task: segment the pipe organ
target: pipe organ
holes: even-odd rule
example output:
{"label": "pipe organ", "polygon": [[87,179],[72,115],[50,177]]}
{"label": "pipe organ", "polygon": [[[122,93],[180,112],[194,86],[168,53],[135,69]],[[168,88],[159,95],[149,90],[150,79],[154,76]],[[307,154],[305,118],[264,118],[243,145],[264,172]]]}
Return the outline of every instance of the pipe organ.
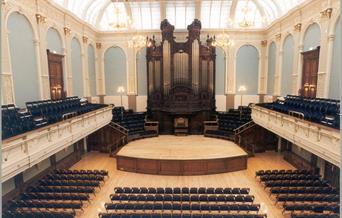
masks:
{"label": "pipe organ", "polygon": [[213,39],[208,36],[206,42],[202,44],[200,38],[201,22],[196,19],[187,27],[188,33],[186,42],[176,42],[174,35],[174,27],[166,19],[161,22],[160,29],[161,27],[162,40],[160,44],[153,38],[148,41],[147,53],[148,91],[148,113],[151,118],[159,121],[160,125],[160,131],[166,133],[172,133],[174,120],[180,118],[185,118],[189,121],[189,133],[201,133],[204,120],[208,120],[211,112],[215,110],[215,48],[213,45]]}

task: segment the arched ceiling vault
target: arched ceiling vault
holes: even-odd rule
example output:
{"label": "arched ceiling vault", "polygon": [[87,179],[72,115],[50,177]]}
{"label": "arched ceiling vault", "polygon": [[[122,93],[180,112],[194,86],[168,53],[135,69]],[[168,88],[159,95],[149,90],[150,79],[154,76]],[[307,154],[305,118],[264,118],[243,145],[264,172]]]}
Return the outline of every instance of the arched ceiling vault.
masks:
{"label": "arched ceiling vault", "polygon": [[[119,30],[130,29],[151,29],[149,30],[159,29],[160,22],[164,17],[177,23],[176,28],[182,28],[186,29],[187,24],[183,21],[193,20],[195,17],[199,17],[202,22],[202,28],[206,29],[225,28],[247,28],[260,29],[265,28],[274,21],[302,3],[309,0],[179,0],[177,1],[165,0],[75,0],[49,0],[70,11],[99,30],[104,31],[115,31],[112,24],[120,21],[131,20],[129,24]],[[120,11],[120,18],[114,15],[115,9]],[[243,27],[240,23],[249,23],[253,25]],[[177,12],[170,13],[173,10]],[[184,11],[179,14],[178,11]]]}

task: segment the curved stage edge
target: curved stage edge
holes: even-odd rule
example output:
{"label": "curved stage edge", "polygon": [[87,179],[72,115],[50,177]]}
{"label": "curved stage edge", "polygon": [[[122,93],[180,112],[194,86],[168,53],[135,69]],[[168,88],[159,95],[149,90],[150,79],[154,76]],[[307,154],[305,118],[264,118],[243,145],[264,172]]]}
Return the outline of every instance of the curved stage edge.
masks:
{"label": "curved stage edge", "polygon": [[151,159],[131,157],[116,155],[117,165],[117,169],[120,170],[129,172],[149,174],[160,175],[204,175],[222,173],[237,171],[247,169],[247,155],[236,156],[232,157],[221,158],[205,159],[183,160],[156,159]]}

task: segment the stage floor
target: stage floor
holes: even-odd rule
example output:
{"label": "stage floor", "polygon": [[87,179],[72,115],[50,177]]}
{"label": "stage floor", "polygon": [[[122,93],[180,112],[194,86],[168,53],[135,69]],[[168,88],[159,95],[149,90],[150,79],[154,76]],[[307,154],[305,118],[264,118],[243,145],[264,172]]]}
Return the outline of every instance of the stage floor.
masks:
{"label": "stage floor", "polygon": [[168,135],[161,135],[161,136],[134,141],[127,144],[117,153],[118,156],[122,156],[135,158],[139,158],[161,160],[200,160],[211,159],[228,158],[242,156],[248,154],[235,143],[225,140],[205,137],[202,135],[176,136]]}

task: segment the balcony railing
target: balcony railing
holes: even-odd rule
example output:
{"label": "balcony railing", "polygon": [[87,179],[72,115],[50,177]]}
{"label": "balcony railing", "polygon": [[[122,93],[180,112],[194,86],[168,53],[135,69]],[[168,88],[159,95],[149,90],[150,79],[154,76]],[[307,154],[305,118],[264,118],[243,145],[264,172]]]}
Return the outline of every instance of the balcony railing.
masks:
{"label": "balcony railing", "polygon": [[340,133],[338,129],[331,128],[317,123],[312,122],[296,117],[258,106],[252,106],[252,118],[255,123],[273,132],[281,137],[306,150],[337,166],[340,164]]}
{"label": "balcony railing", "polygon": [[38,163],[56,153],[64,149],[111,122],[112,116],[112,106],[102,108],[54,124],[31,131],[2,141],[2,182],[22,172]]}

